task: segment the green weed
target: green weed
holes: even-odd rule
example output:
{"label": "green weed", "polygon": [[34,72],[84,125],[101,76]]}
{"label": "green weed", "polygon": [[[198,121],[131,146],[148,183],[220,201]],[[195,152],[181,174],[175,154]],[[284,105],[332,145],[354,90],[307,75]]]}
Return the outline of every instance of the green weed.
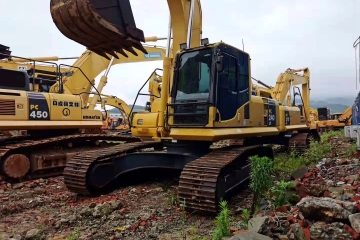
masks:
{"label": "green weed", "polygon": [[74,234],[66,238],[66,240],[75,240],[79,239],[80,235],[80,228],[75,228],[74,233]]}
{"label": "green weed", "polygon": [[[326,156],[326,154],[332,151],[333,147],[329,142],[329,138],[335,137],[344,138],[344,132],[340,130],[336,131],[330,131],[326,132],[321,135],[321,139],[319,142],[311,140],[309,148],[305,150],[301,155],[294,151],[293,150],[290,154],[282,153],[276,155],[274,161],[274,167],[277,171],[290,173],[295,170],[299,168],[300,166],[305,165],[309,167],[314,167],[320,160]],[[349,157],[352,150],[350,148],[348,151]]]}
{"label": "green weed", "polygon": [[245,230],[249,229],[248,228],[248,223],[251,217],[250,212],[249,210],[245,209],[243,209],[241,214],[242,220],[243,218],[242,227]]}
{"label": "green weed", "polygon": [[218,216],[217,216],[215,221],[216,227],[212,234],[213,240],[220,240],[224,237],[229,236],[231,236],[230,229],[230,223],[233,219],[230,215],[229,209],[227,207],[227,203],[226,201],[222,201],[220,204],[220,211]]}
{"label": "green weed", "polygon": [[291,183],[290,182],[286,182],[283,180],[279,181],[276,181],[274,186],[270,188],[272,203],[273,204],[275,208],[282,206],[288,203],[286,198],[286,194],[289,187]]}
{"label": "green weed", "polygon": [[272,175],[274,172],[273,161],[267,157],[251,156],[249,159],[251,164],[250,179],[250,187],[254,194],[253,202],[251,209],[251,216],[255,213],[256,206],[258,206],[262,197],[264,197],[269,189],[273,184],[273,180]]}

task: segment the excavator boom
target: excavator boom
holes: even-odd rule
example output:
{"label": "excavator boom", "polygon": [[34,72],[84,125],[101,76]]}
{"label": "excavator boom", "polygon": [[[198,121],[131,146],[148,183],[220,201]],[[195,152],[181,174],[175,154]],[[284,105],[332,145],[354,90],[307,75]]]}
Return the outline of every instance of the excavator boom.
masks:
{"label": "excavator boom", "polygon": [[107,53],[118,59],[117,52],[128,58],[124,50],[128,51],[137,56],[137,54],[134,50],[133,47],[147,54],[147,52],[140,42],[145,42],[144,32],[136,27],[129,0],[116,1],[90,0],[85,1],[77,0],[50,0],[50,7],[51,13],[54,23],[63,35],[76,42],[85,46],[90,50],[108,59]]}

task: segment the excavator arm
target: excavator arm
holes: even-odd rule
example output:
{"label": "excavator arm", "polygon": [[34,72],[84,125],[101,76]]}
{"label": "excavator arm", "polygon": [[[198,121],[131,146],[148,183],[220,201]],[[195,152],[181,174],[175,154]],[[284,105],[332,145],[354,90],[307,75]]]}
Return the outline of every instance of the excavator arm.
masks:
{"label": "excavator arm", "polygon": [[347,124],[352,117],[352,107],[347,107],[349,108],[345,109],[343,113],[339,116],[338,120],[340,123],[344,123]]}
{"label": "excavator arm", "polygon": [[[114,65],[122,63],[147,62],[150,61],[158,61],[163,59],[165,55],[165,49],[158,47],[143,47],[147,50],[148,54],[142,54],[138,51],[138,56],[131,55],[127,58],[122,57],[110,59],[110,60],[99,55],[94,52],[88,50],[84,52],[72,66],[65,66],[70,67],[69,71],[71,75],[62,79],[65,94],[80,94],[85,104],[88,102],[89,94],[94,87],[95,79],[100,73]],[[98,86],[97,89],[101,94],[102,88],[107,84],[107,76],[104,75],[100,80],[101,90]],[[59,92],[59,83],[55,83],[50,90],[50,92]]]}
{"label": "excavator arm", "polygon": [[[130,115],[131,111],[131,107],[127,104],[121,99],[117,98],[116,96],[112,96],[103,94],[99,94],[102,96],[102,100],[98,99],[97,102],[97,104],[101,104],[102,106],[107,105],[116,108],[126,115],[126,117]],[[89,101],[92,101],[93,97],[89,97]]]}
{"label": "excavator arm", "polygon": [[[275,86],[273,92],[274,99],[285,105],[285,100],[287,99],[287,105],[289,105],[289,101],[292,96],[287,96],[292,86],[301,85],[302,89],[301,94],[306,119],[309,124],[311,122],[310,115],[310,71],[308,68],[298,69],[292,69],[288,68],[285,72],[280,74],[278,78]],[[302,74],[300,75],[300,71]]]}

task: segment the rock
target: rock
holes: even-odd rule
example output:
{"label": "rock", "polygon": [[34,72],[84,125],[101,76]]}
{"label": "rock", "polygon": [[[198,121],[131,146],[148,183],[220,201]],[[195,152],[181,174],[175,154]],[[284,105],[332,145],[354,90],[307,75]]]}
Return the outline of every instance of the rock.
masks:
{"label": "rock", "polygon": [[55,223],[55,228],[58,229],[63,225],[65,225],[69,224],[69,220],[67,219],[62,219],[58,221]]}
{"label": "rock", "polygon": [[294,234],[296,240],[307,240],[307,239],[303,230],[303,229],[299,223],[295,223],[290,226],[292,230],[292,231]]}
{"label": "rock", "polygon": [[345,159],[343,159],[339,161],[338,164],[341,165],[345,165],[349,162]]}
{"label": "rock", "polygon": [[309,195],[319,197],[323,195],[326,189],[326,186],[318,184],[310,184],[310,186],[308,188]]}
{"label": "rock", "polygon": [[14,237],[13,235],[11,239],[14,240],[21,240],[22,238],[20,234],[15,234]]}
{"label": "rock", "polygon": [[337,186],[341,186],[345,184],[345,182],[341,181],[340,181],[336,183]]}
{"label": "rock", "polygon": [[350,200],[352,196],[350,195],[349,197],[349,194],[344,194],[341,196],[341,200],[344,201],[349,201]]}
{"label": "rock", "polygon": [[355,213],[357,214],[353,214],[349,215],[349,220],[351,224],[351,227],[358,233],[360,233],[360,213]]}
{"label": "rock", "polygon": [[122,205],[123,204],[119,201],[111,201],[110,204],[111,209],[113,210],[117,210],[121,209]]}
{"label": "rock", "polygon": [[[339,201],[329,198],[322,198],[308,197],[304,198],[296,205],[305,218],[312,220],[320,220],[330,222],[337,220],[346,220],[351,213],[356,209],[354,204],[352,209],[348,206],[346,202]],[[347,206],[347,209],[342,206]]]}
{"label": "rock", "polygon": [[109,215],[112,211],[111,207],[107,204],[98,204],[94,209],[94,210],[92,214],[94,217],[98,218],[100,217]]}
{"label": "rock", "polygon": [[328,191],[332,193],[334,192],[338,192],[336,193],[342,194],[344,190],[342,187],[330,187],[329,186]]}
{"label": "rock", "polygon": [[288,190],[286,193],[286,196],[285,197],[288,202],[293,205],[294,205],[300,201],[300,198],[296,192],[297,191],[292,190]]}
{"label": "rock", "polygon": [[340,193],[336,192],[331,192],[330,195],[331,198],[336,199],[341,199],[341,195],[342,196]]}
{"label": "rock", "polygon": [[41,233],[39,229],[33,229],[29,231],[26,234],[25,239],[28,240],[34,240],[43,239],[43,236],[41,236]]}
{"label": "rock", "polygon": [[296,179],[303,178],[308,171],[308,170],[307,166],[303,165],[302,166],[291,173],[291,175],[292,179]]}
{"label": "rock", "polygon": [[263,235],[260,234],[255,232],[249,231],[244,231],[228,239],[231,240],[264,240],[271,240],[271,238],[267,236]]}
{"label": "rock", "polygon": [[360,240],[360,236],[359,233],[357,233],[354,229],[347,225],[345,225],[344,228],[344,230],[350,234],[353,238],[354,239],[358,240],[359,238]]}
{"label": "rock", "polygon": [[304,185],[298,182],[296,185],[296,189],[297,195],[300,197],[298,198],[302,198],[308,196],[309,192],[308,194],[308,191]]}
{"label": "rock", "polygon": [[290,210],[290,206],[288,205],[283,205],[275,209],[275,212],[280,212],[285,213],[289,212],[287,211]]}
{"label": "rock", "polygon": [[74,223],[75,222],[77,218],[76,215],[71,215],[68,217],[69,223]]}
{"label": "rock", "polygon": [[286,235],[274,234],[276,237],[276,239],[281,240],[289,240],[288,236]]}
{"label": "rock", "polygon": [[22,183],[19,183],[15,184],[11,187],[14,189],[19,189],[23,187],[25,185]]}
{"label": "rock", "polygon": [[104,233],[98,233],[94,235],[89,239],[94,240],[107,239],[106,236],[106,234]]}
{"label": "rock", "polygon": [[87,217],[91,216],[92,214],[92,209],[91,211],[90,207],[84,207],[82,210],[81,208],[80,215]]}
{"label": "rock", "polygon": [[254,232],[259,233],[263,233],[267,232],[269,227],[269,217],[265,216],[266,217],[257,217],[253,218],[248,221],[248,230]]}
{"label": "rock", "polygon": [[310,229],[311,237],[312,240],[322,240],[327,239],[346,240],[353,239],[350,233],[344,229],[344,224],[339,222],[335,222],[330,224],[326,224],[325,222],[316,222],[316,223],[312,225]]}

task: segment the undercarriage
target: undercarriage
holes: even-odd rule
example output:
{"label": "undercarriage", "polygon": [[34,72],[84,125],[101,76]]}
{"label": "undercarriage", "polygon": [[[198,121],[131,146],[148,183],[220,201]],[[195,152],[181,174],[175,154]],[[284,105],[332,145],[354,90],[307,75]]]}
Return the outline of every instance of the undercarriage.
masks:
{"label": "undercarriage", "polygon": [[[70,134],[68,135],[53,136],[51,137],[26,135],[24,136],[2,136],[0,139],[0,175],[2,180],[9,182],[13,182],[24,181],[32,179],[57,176],[62,174],[64,168],[68,160],[77,155],[90,150],[99,150],[119,143],[117,142],[138,142],[142,141],[140,138],[124,135],[90,134]],[[116,143],[103,142],[101,141],[113,141]]]}
{"label": "undercarriage", "polygon": [[[178,194],[180,202],[184,202],[186,209],[203,213],[217,213],[220,201],[229,199],[243,183],[249,180],[250,168],[249,157],[254,156],[274,158],[272,148],[260,144],[244,145],[231,144],[231,145],[214,149],[210,148],[211,142],[177,141],[165,140],[161,142],[155,141],[148,141],[129,143],[109,147],[101,150],[90,151],[75,156],[69,160],[63,174],[65,184],[70,191],[84,195],[93,196],[105,193],[116,188],[116,180],[126,173],[141,169],[171,169],[181,171],[179,182]],[[309,133],[298,133],[287,139],[288,148],[303,150],[309,143]]]}

